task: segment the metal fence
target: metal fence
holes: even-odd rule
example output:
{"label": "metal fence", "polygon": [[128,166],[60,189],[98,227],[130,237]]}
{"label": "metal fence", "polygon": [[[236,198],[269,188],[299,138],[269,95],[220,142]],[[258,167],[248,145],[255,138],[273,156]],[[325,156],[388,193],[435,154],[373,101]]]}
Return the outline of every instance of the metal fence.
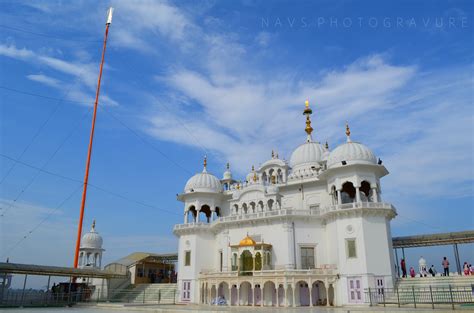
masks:
{"label": "metal fence", "polygon": [[365,301],[371,305],[397,305],[398,307],[410,305],[415,308],[419,305],[430,305],[434,309],[436,305],[450,305],[454,311],[455,305],[464,304],[474,304],[474,285],[468,286],[452,286],[450,285],[445,287],[415,287],[388,289],[390,288],[369,288],[365,290]]}
{"label": "metal fence", "polygon": [[103,292],[99,288],[92,293],[90,291],[68,292],[60,293],[48,291],[49,292],[34,290],[16,291],[6,291],[0,299],[0,307],[17,307],[60,306],[69,306],[78,303],[99,303],[103,302],[118,303],[153,304],[176,304],[177,289],[155,289],[149,290],[145,289],[141,290],[132,289],[126,290],[111,290],[107,293]]}

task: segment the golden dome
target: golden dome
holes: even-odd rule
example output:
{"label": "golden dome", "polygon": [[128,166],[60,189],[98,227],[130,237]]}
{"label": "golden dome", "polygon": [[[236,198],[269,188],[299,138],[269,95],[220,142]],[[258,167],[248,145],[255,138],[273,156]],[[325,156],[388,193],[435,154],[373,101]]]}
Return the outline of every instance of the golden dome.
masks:
{"label": "golden dome", "polygon": [[255,246],[256,244],[256,243],[251,237],[247,235],[246,237],[242,239],[239,243],[239,246]]}

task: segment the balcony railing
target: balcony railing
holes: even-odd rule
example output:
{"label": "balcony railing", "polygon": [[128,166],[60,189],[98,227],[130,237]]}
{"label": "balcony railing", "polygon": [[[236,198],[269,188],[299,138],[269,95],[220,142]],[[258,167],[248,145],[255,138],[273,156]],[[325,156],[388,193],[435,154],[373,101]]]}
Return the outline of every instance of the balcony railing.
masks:
{"label": "balcony railing", "polygon": [[207,229],[223,223],[252,220],[267,218],[293,216],[304,216],[302,217],[312,216],[324,218],[326,214],[355,209],[383,209],[396,211],[395,209],[391,204],[382,202],[355,202],[353,203],[349,203],[336,205],[332,205],[321,208],[315,209],[297,210],[299,209],[282,209],[270,211],[233,215],[218,218],[210,223],[199,222],[197,223],[179,224],[175,225],[174,230],[191,229]]}
{"label": "balcony railing", "polygon": [[276,277],[306,276],[331,276],[337,274],[337,269],[335,265],[327,265],[321,268],[307,269],[288,269],[268,270],[246,271],[244,276],[243,274],[236,271],[232,271],[218,272],[210,270],[202,270],[200,274],[202,278],[225,278],[246,276],[263,277],[269,276]]}

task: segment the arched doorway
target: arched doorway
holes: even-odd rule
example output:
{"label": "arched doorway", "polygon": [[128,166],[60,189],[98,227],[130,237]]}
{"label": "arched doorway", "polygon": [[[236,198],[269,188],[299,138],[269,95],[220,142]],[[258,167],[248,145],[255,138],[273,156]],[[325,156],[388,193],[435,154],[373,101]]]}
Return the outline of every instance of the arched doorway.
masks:
{"label": "arched doorway", "polygon": [[199,222],[205,222],[209,223],[210,222],[211,214],[211,210],[209,206],[207,205],[203,205],[200,210],[199,215]]}
{"label": "arched doorway", "polygon": [[263,292],[263,300],[264,306],[272,306],[276,305],[276,289],[275,284],[271,281],[267,281],[266,283],[265,281]]}
{"label": "arched doorway", "polygon": [[253,298],[251,284],[248,282],[242,282],[240,286],[240,292],[239,290],[240,298],[240,302],[239,300],[240,305],[249,306],[247,305],[252,305],[253,301]]}
{"label": "arched doorway", "polygon": [[229,285],[225,282],[221,282],[219,285],[217,292],[217,296],[222,298],[225,299],[226,303],[230,303]]}
{"label": "arched doorway", "polygon": [[312,288],[312,299],[313,305],[324,306],[326,306],[327,300],[326,293],[326,289],[323,281],[317,281],[313,283]]}
{"label": "arched doorway", "polygon": [[305,281],[299,281],[296,285],[295,292],[296,290],[296,297],[295,295],[296,301],[296,305],[299,306],[309,306],[310,304],[310,300],[309,287],[307,282]]}

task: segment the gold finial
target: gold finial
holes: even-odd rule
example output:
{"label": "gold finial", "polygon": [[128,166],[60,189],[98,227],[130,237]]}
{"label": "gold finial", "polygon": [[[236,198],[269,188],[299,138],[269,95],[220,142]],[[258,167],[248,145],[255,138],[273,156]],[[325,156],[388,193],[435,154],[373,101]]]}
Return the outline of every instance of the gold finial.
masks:
{"label": "gold finial", "polygon": [[306,114],[306,126],[305,130],[308,135],[308,141],[311,141],[311,137],[310,137],[313,130],[312,126],[311,128],[311,124],[310,115],[312,114],[312,110],[309,106],[309,102],[307,99],[305,102],[305,109],[303,113],[305,116]]}
{"label": "gold finial", "polygon": [[257,180],[257,174],[258,173],[254,172],[253,179],[254,182],[258,181]]}
{"label": "gold finial", "polygon": [[351,133],[348,122],[346,122],[346,129],[345,133],[347,137],[347,142],[350,142],[351,141],[350,136]]}
{"label": "gold finial", "polygon": [[203,164],[204,165],[204,169],[208,168],[207,167],[207,157],[205,154]]}
{"label": "gold finial", "polygon": [[326,141],[325,144],[325,148],[328,149],[329,149],[328,141]]}
{"label": "gold finial", "polygon": [[96,222],[94,218],[92,225],[92,230],[96,230],[95,229]]}

